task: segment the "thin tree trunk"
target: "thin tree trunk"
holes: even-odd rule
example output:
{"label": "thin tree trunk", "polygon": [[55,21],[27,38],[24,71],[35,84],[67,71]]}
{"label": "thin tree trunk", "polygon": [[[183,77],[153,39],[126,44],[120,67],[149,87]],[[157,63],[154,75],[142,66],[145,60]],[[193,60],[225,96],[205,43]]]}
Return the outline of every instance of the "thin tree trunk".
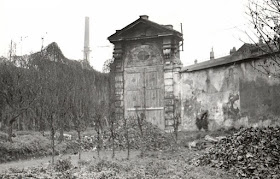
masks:
{"label": "thin tree trunk", "polygon": [[129,160],[130,156],[130,146],[129,137],[128,130],[126,127],[126,133],[127,147],[127,160]]}
{"label": "thin tree trunk", "polygon": [[81,158],[81,131],[79,130],[77,132],[78,134],[78,138],[79,146],[78,157],[80,161]]}
{"label": "thin tree trunk", "polygon": [[[115,135],[113,130],[114,130],[112,126],[111,130],[112,144],[112,160],[115,156]],[[113,124],[112,123],[112,125],[113,125]]]}
{"label": "thin tree trunk", "polygon": [[21,130],[26,131],[27,129],[26,125],[26,121],[24,117],[23,117],[21,121]]}
{"label": "thin tree trunk", "polygon": [[17,123],[17,130],[22,130],[21,127],[21,122],[22,124],[21,120],[18,120]]}
{"label": "thin tree trunk", "polygon": [[8,125],[8,141],[11,142],[12,142],[12,138],[13,128],[12,129],[13,123],[9,122]]}
{"label": "thin tree trunk", "polygon": [[52,152],[52,165],[54,165],[55,150],[55,142],[54,139],[55,141],[54,137],[55,133],[54,128],[55,127],[51,126],[51,138]]}
{"label": "thin tree trunk", "polygon": [[58,141],[59,139],[59,142],[62,142],[64,139],[64,132],[63,127],[61,124],[59,131],[60,133]]}
{"label": "thin tree trunk", "polygon": [[97,133],[97,147],[98,159],[100,156],[100,130],[98,126]]}
{"label": "thin tree trunk", "polygon": [[112,143],[112,158],[116,157],[115,156],[115,147],[114,142],[114,138],[113,136]]}

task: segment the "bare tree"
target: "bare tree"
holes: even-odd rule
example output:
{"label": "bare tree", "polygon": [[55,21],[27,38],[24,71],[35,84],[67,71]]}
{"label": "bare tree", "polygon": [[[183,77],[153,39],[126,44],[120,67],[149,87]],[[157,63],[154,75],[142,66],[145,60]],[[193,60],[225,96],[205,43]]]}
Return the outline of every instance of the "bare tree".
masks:
{"label": "bare tree", "polygon": [[74,129],[76,130],[78,135],[79,149],[79,159],[81,159],[81,132],[85,131],[86,130],[85,113],[85,105],[81,100],[77,100],[77,99],[72,102],[71,110],[73,115],[72,120],[74,125]]}
{"label": "bare tree", "polygon": [[126,140],[127,146],[127,160],[129,160],[130,156],[130,145],[129,130],[129,123],[128,125],[130,118],[124,117],[123,120],[124,136]]}
{"label": "bare tree", "polygon": [[135,106],[136,110],[136,115],[137,125],[139,129],[140,133],[141,142],[140,149],[141,150],[140,155],[141,159],[144,156],[145,148],[143,128],[143,123],[146,117],[144,112],[141,112],[139,115],[139,110],[137,109],[141,106]]}
{"label": "bare tree", "polygon": [[96,102],[93,106],[91,113],[91,117],[93,124],[95,130],[97,134],[97,149],[98,157],[100,156],[100,152],[102,147],[102,135],[103,129],[106,123],[105,121],[106,115],[107,110],[108,110],[104,101],[100,101],[102,102]]}
{"label": "bare tree", "polygon": [[115,112],[111,112],[111,115],[109,117],[109,121],[110,125],[109,130],[110,128],[110,137],[112,141],[112,158],[116,157],[115,156],[115,145],[116,131],[117,123],[116,119]]}
{"label": "bare tree", "polygon": [[[32,67],[25,64],[27,64],[23,58],[19,58],[15,63],[11,61],[0,64],[0,94],[1,98],[3,98],[5,102],[5,106],[4,111],[2,110],[5,114],[7,118],[8,131],[9,137],[9,141],[12,141],[12,135],[13,125],[20,116],[28,110],[29,110],[39,96],[41,88],[38,84],[38,79],[34,72],[35,71]],[[20,62],[25,65],[20,65],[16,62]]]}
{"label": "bare tree", "polygon": [[[279,59],[280,51],[280,25],[279,21],[280,17],[280,0],[257,0],[259,1],[252,0],[248,0],[248,10],[247,14],[249,15],[251,24],[252,24],[254,29],[253,32],[254,36],[247,34],[254,43],[259,55],[263,55],[266,54],[265,60],[261,63],[257,64],[258,65],[253,67],[258,71],[268,76],[269,77],[280,78],[280,57]],[[253,39],[260,39],[257,41]]]}

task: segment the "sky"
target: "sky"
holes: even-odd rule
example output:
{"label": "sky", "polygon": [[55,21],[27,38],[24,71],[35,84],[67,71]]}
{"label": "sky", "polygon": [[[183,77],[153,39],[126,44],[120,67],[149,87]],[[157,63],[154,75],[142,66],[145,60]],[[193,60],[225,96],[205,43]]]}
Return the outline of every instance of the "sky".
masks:
{"label": "sky", "polygon": [[45,46],[53,42],[57,43],[65,56],[69,59],[78,60],[83,58],[84,30],[85,16],[90,17],[90,41],[91,55],[90,64],[97,70],[101,71],[105,60],[112,58],[113,45],[106,39],[117,30],[121,29],[138,19],[140,15],[148,15],[150,20],[159,24],[169,24],[173,25],[174,29],[180,31],[180,22],[183,26],[184,49],[181,53],[181,60],[185,66],[193,64],[196,59],[200,62],[209,60],[211,48],[213,48],[216,58],[228,55],[230,50],[234,47],[239,48],[246,42],[250,41],[245,32],[250,29],[249,18],[245,13],[247,0],[206,0],[202,1],[186,0],[143,0],[139,1],[131,0],[102,0],[100,1],[90,0],[5,0],[0,0],[0,56],[7,56],[10,47],[11,39],[16,45],[16,54],[19,55],[29,54],[40,50],[42,45]]}

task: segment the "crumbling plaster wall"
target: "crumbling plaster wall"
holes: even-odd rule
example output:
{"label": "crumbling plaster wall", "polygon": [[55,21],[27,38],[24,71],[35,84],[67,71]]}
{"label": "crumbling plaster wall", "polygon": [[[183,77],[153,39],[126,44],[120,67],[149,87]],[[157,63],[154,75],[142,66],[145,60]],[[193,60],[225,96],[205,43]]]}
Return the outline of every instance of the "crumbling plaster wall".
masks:
{"label": "crumbling plaster wall", "polygon": [[279,123],[280,109],[280,90],[279,79],[271,77],[271,78],[256,71],[254,68],[257,64],[262,62],[262,60],[257,61],[251,61],[225,66],[206,69],[190,72],[181,72],[181,96],[182,124],[181,126],[183,130],[198,130],[196,124],[196,118],[200,116],[203,112],[208,111],[209,130],[216,130],[220,128],[225,128],[245,126],[264,126]]}

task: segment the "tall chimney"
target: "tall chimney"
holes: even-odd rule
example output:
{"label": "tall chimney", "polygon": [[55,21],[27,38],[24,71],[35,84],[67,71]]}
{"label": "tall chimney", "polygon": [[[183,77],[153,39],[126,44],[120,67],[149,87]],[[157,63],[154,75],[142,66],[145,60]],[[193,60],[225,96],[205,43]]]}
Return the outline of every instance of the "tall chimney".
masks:
{"label": "tall chimney", "polygon": [[214,59],[214,55],[213,46],[212,49],[210,53],[210,60],[213,60]]}
{"label": "tall chimney", "polygon": [[83,50],[84,54],[84,61],[85,59],[88,63],[90,59],[90,53],[91,51],[89,45],[89,17],[85,17],[85,27],[84,42],[84,52]]}

